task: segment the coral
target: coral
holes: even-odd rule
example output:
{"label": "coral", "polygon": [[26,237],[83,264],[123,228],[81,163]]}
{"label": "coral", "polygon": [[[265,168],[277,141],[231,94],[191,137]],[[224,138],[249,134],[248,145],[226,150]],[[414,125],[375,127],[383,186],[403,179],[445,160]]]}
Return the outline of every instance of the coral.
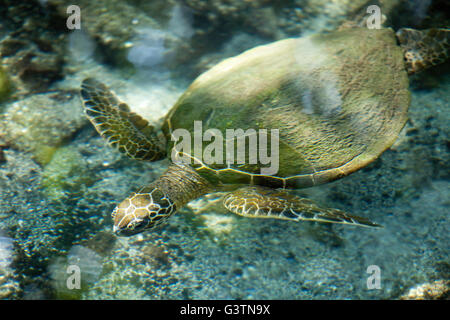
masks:
{"label": "coral", "polygon": [[235,216],[227,215],[220,215],[212,213],[208,213],[201,216],[204,220],[204,223],[208,231],[213,235],[214,235],[214,239],[218,239],[218,237],[226,237],[226,235],[233,231],[233,227],[235,226],[236,222]]}

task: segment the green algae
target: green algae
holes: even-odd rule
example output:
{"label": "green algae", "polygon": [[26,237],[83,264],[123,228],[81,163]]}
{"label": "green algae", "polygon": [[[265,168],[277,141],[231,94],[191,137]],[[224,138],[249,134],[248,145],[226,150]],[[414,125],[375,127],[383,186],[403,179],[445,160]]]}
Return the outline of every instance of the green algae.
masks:
{"label": "green algae", "polygon": [[56,200],[68,197],[76,197],[83,194],[86,188],[93,184],[96,179],[88,170],[87,165],[81,154],[72,146],[65,146],[55,150],[51,159],[44,168],[41,183],[43,188],[42,192],[48,199]]}
{"label": "green algae", "polygon": [[8,76],[4,70],[0,67],[0,103],[6,100],[9,96],[11,92],[11,83]]}
{"label": "green algae", "polygon": [[34,149],[33,148],[32,154],[33,152],[33,159],[43,166],[47,165],[52,159],[54,154],[58,148],[58,146],[42,145],[38,147]]}

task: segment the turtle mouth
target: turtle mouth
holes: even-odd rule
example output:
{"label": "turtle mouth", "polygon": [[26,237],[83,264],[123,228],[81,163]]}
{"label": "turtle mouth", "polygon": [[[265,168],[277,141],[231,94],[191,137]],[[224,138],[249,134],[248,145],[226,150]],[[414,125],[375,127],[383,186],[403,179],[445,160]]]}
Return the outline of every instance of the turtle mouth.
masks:
{"label": "turtle mouth", "polygon": [[121,229],[114,226],[113,229],[113,231],[116,236],[120,236],[127,237],[135,235],[143,231],[132,230],[128,229]]}
{"label": "turtle mouth", "polygon": [[127,237],[135,235],[140,233],[147,229],[148,225],[148,220],[147,222],[145,218],[144,220],[134,221],[128,224],[125,228],[121,228],[120,226],[114,225],[113,228],[113,233],[118,236],[123,236]]}

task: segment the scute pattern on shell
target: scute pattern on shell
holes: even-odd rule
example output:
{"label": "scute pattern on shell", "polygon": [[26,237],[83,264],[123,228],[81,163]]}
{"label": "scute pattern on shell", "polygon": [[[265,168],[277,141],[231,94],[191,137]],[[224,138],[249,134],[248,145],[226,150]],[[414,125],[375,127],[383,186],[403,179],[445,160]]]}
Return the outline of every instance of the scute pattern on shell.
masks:
{"label": "scute pattern on shell", "polygon": [[[213,128],[220,130],[225,137],[228,128],[279,130],[279,169],[277,174],[270,176],[260,174],[261,165],[222,163],[206,164],[200,161],[194,161],[193,165],[199,173],[214,184],[254,184],[272,187],[300,188],[313,186],[343,177],[367,165],[393,144],[406,121],[410,98],[407,73],[405,69],[402,50],[396,42],[395,34],[391,29],[371,30],[363,28],[345,30],[280,41],[251,49],[236,57],[225,60],[197,78],[168,114],[163,130],[166,136],[180,127],[194,133],[193,121],[203,120],[203,131]],[[192,150],[182,150],[188,157],[194,154]]]}

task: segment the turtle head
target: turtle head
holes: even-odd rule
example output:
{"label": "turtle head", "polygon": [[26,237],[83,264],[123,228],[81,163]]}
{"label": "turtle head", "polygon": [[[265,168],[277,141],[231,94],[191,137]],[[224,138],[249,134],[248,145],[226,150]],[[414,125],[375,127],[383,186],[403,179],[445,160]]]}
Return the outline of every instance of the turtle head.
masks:
{"label": "turtle head", "polygon": [[160,224],[176,211],[176,206],[161,190],[153,186],[143,188],[137,192],[133,193],[116,207],[112,213],[114,224],[113,230],[116,235],[121,236],[131,236],[153,228]]}

